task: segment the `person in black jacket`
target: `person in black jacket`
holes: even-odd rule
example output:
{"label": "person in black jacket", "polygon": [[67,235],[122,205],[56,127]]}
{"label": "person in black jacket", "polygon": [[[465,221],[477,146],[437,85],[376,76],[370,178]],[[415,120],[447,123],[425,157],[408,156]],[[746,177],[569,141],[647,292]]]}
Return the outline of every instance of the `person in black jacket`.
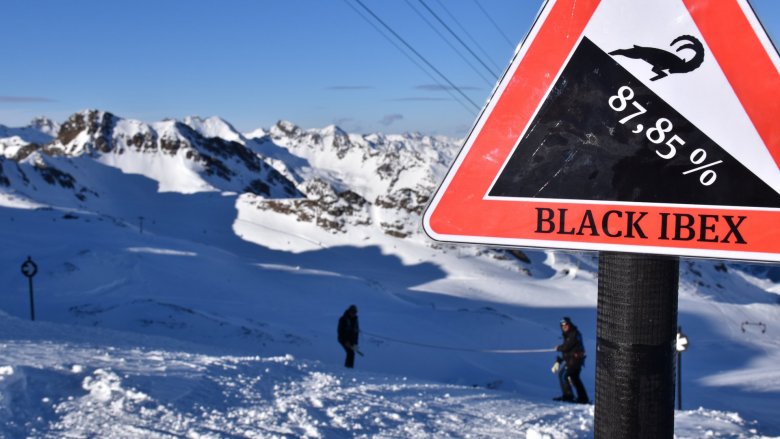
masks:
{"label": "person in black jacket", "polygon": [[338,324],[338,341],[342,346],[346,353],[345,367],[350,368],[354,368],[354,361],[358,343],[359,327],[357,313],[357,307],[351,304],[340,318]]}
{"label": "person in black jacket", "polygon": [[[585,358],[585,351],[581,334],[569,317],[563,317],[560,322],[564,342],[556,347],[556,351],[561,352],[562,358],[562,363],[558,371],[558,376],[562,392],[562,396],[554,398],[555,400],[582,403],[589,403],[589,399],[585,388],[580,378],[580,374]],[[577,398],[575,399],[571,388],[572,384],[576,390]]]}

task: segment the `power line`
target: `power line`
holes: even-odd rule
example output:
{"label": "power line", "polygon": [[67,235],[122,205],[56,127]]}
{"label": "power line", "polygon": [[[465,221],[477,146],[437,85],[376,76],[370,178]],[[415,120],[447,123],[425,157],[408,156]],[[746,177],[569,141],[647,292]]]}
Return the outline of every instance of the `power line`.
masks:
{"label": "power line", "polygon": [[354,0],[363,8],[376,20],[381,24],[419,58],[455,90],[465,99],[474,106],[477,111],[481,111],[481,107],[478,105],[470,98],[457,86],[451,81],[416,50],[404,39],[371,10],[360,0]]}
{"label": "power line", "polygon": [[467,59],[457,47],[456,47],[413,5],[409,0],[404,0],[409,7],[435,32],[439,35],[444,42],[457,53],[464,62],[469,65],[475,73],[483,79],[488,86],[492,88],[495,84],[495,82],[485,77],[481,71],[474,66],[472,62]]}
{"label": "power line", "polygon": [[466,105],[453,91],[442,84],[417,61],[412,57],[399,45],[384,32],[362,12],[355,7],[347,0],[343,0],[346,4],[362,18],[383,37],[401,52],[405,57],[419,68],[434,82],[443,89],[457,102],[466,109],[467,112],[471,113],[471,108]]}
{"label": "power line", "polygon": [[456,34],[423,0],[418,0],[428,11],[432,15],[438,20],[440,24],[452,34],[455,39],[463,45],[466,49],[497,81],[498,77],[492,69],[486,65],[484,61]]}
{"label": "power line", "polygon": [[501,34],[511,49],[515,49],[515,46],[509,38],[498,25],[490,15],[483,7],[478,0],[473,0],[473,1],[493,25],[497,31]]}
{"label": "power line", "polygon": [[484,49],[478,42],[459,21],[440,0],[435,0],[439,5],[455,23],[465,34],[468,38],[491,63],[497,71],[503,71],[491,58]]}

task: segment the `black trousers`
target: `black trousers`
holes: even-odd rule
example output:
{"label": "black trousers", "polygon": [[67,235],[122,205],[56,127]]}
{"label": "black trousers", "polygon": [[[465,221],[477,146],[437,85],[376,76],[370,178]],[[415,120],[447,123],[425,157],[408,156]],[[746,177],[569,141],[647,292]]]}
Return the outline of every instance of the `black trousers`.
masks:
{"label": "black trousers", "polygon": [[344,349],[346,353],[345,367],[349,368],[353,368],[354,366],[355,354],[354,350],[349,347],[345,344],[341,344]]}
{"label": "black trousers", "polygon": [[574,364],[568,367],[564,362],[559,372],[559,380],[564,399],[574,400],[574,397],[571,386],[573,385],[577,393],[577,402],[587,402],[589,399],[585,388],[580,378],[581,366],[582,365]]}

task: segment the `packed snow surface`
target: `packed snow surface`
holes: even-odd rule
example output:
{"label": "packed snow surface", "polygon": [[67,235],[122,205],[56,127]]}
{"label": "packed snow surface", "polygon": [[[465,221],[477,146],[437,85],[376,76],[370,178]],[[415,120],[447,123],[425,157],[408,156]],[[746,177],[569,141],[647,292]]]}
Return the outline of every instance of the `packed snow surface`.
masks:
{"label": "packed snow surface", "polygon": [[[4,437],[133,437],[156,438],[286,437],[317,438],[356,437],[402,438],[453,437],[580,438],[592,437],[593,405],[565,405],[529,400],[514,393],[420,380],[403,376],[345,369],[315,361],[298,359],[292,356],[241,356],[222,353],[212,347],[198,346],[160,337],[41,322],[32,323],[4,315],[0,317],[2,364],[0,368],[0,417]],[[742,418],[738,413],[699,409],[676,413],[676,438],[734,438],[759,437],[755,423]]]}

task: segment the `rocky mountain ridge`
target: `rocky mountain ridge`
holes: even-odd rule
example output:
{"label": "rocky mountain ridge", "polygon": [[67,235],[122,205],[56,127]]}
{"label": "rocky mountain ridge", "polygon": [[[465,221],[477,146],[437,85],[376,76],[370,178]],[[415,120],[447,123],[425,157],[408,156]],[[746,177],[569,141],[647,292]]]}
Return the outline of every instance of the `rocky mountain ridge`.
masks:
{"label": "rocky mountain ridge", "polygon": [[377,134],[361,135],[348,133],[336,126],[306,130],[288,121],[280,121],[268,129],[258,129],[244,135],[223,119],[192,117],[148,123],[120,117],[106,111],[86,110],[74,114],[60,124],[45,118],[36,118],[27,127],[11,128],[0,125],[0,190],[4,196],[37,205],[89,210],[96,210],[94,201],[102,196],[111,197],[108,183],[95,176],[95,167],[118,170],[125,175],[141,175],[157,184],[159,192],[190,194],[213,192],[239,195],[254,208],[284,215],[299,222],[309,222],[331,233],[346,233],[349,226],[377,226],[390,235],[403,238],[419,231],[419,216],[458,147],[452,139],[414,134],[391,135]]}

